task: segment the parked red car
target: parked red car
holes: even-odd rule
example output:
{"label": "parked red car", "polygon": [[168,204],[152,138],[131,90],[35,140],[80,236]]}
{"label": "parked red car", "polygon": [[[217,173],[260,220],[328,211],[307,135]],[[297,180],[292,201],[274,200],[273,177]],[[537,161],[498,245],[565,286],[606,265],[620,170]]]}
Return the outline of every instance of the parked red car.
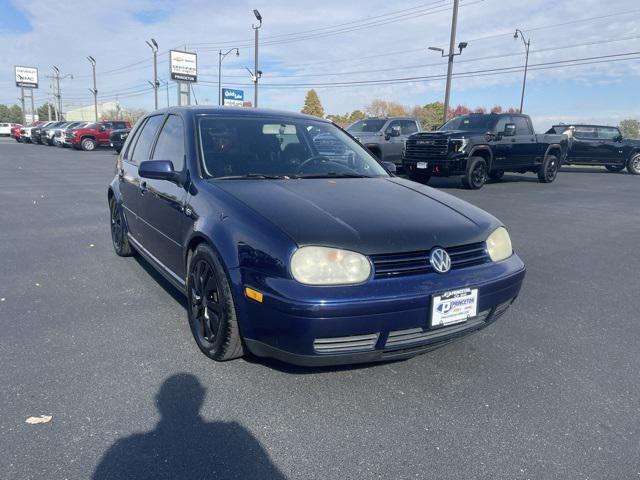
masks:
{"label": "parked red car", "polygon": [[112,130],[130,128],[130,123],[127,121],[103,121],[90,124],[83,128],[75,129],[65,133],[66,142],[74,148],[87,151],[91,151],[100,146],[110,146],[110,138]]}
{"label": "parked red car", "polygon": [[20,135],[21,137],[21,133],[20,131],[23,126],[24,125],[18,124],[14,124],[14,126],[12,126],[10,136],[16,140],[17,142],[21,142]]}

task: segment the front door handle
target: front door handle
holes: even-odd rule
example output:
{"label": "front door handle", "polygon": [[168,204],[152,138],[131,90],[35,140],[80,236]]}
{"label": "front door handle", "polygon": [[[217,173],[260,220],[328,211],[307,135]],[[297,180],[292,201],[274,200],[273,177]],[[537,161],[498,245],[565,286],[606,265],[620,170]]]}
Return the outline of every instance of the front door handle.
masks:
{"label": "front door handle", "polygon": [[145,182],[141,182],[139,186],[140,194],[143,195],[147,192],[147,183]]}

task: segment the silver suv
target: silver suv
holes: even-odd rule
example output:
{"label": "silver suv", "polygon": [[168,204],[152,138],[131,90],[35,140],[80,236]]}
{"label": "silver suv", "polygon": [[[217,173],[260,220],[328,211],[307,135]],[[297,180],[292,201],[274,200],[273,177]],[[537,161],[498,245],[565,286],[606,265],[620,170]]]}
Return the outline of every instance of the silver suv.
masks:
{"label": "silver suv", "polygon": [[420,131],[420,124],[415,118],[407,117],[388,117],[386,118],[369,118],[358,121],[347,127],[347,131],[355,137],[383,162],[392,162],[398,165],[402,165],[402,156],[404,145],[409,135]]}

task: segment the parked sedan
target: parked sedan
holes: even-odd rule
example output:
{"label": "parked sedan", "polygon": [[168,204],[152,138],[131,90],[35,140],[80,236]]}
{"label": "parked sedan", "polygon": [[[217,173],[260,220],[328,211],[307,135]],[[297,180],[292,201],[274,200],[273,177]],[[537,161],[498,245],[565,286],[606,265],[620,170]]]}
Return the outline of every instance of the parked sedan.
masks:
{"label": "parked sedan", "polygon": [[[407,358],[486,327],[504,314],[520,292],[526,269],[513,250],[507,228],[493,216],[453,196],[393,175],[360,144],[331,122],[300,114],[240,108],[178,107],[154,112],[140,120],[130,134],[117,161],[117,173],[108,190],[113,246],[119,256],[129,256],[135,250],[188,298],[188,322],[199,349],[214,360],[234,359],[246,352],[303,365],[328,365]],[[320,150],[314,139],[321,135],[325,146],[329,135],[335,140],[332,149]]]}

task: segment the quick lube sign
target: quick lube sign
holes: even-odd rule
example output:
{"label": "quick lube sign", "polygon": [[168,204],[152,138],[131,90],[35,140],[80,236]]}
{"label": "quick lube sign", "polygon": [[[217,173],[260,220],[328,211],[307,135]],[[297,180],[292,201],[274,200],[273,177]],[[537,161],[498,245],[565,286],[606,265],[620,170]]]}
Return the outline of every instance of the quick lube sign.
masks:
{"label": "quick lube sign", "polygon": [[38,68],[19,66],[15,66],[15,79],[17,87],[32,88],[38,88]]}
{"label": "quick lube sign", "polygon": [[197,82],[197,54],[182,51],[172,50],[170,52],[170,75],[171,79],[180,82]]}
{"label": "quick lube sign", "polygon": [[236,106],[244,106],[244,94],[243,90],[222,88],[223,105]]}

